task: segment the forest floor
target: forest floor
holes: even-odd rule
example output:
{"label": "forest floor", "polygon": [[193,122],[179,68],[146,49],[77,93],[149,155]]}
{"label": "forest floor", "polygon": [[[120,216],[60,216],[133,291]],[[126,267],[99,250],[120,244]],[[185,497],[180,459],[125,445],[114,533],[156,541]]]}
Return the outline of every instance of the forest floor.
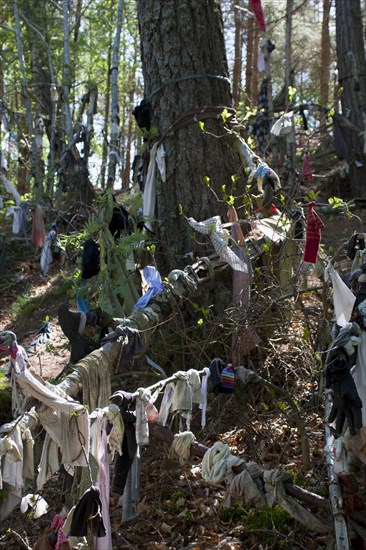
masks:
{"label": "forest floor", "polygon": [[[113,534],[113,549],[154,550],[236,550],[303,549],[314,550],[327,547],[329,537],[315,535],[292,519],[280,508],[255,510],[236,505],[229,510],[224,507],[226,489],[224,485],[212,485],[203,480],[200,471],[200,459],[194,458],[188,467],[173,466],[167,459],[169,448],[167,444],[152,437],[150,445],[144,449],[141,458],[140,497],[134,520],[122,521],[119,505],[110,508]],[[240,388],[232,395],[210,395],[207,412],[207,427],[201,430],[198,411],[194,414],[192,427],[198,441],[209,447],[218,439],[228,444],[232,453],[246,461],[255,461],[266,469],[281,468],[293,474],[294,483],[326,497],[328,483],[324,453],[324,405],[322,396],[318,395],[317,379],[314,375],[311,354],[303,352],[303,336],[298,329],[304,310],[299,307],[289,328],[288,338],[267,361],[278,361],[277,374],[271,382],[283,386],[290,378],[293,395],[300,405],[309,441],[311,464],[310,470],[304,469],[300,432],[288,407],[262,388],[247,398]],[[6,250],[6,269],[1,278],[1,310],[0,329],[15,332],[21,345],[28,349],[30,363],[37,373],[47,379],[55,378],[68,365],[69,353],[68,342],[58,325],[57,312],[59,305],[67,300],[65,280],[75,267],[67,264],[63,275],[57,264],[52,264],[49,276],[41,276],[34,247],[10,238]],[[59,512],[63,482],[61,474],[56,474],[42,489],[41,494],[50,505],[47,514],[38,519],[16,509],[0,527],[0,548],[29,550]],[[324,240],[336,247],[347,240],[354,230],[360,231],[360,220],[354,219],[349,222],[336,217],[325,227]],[[315,291],[302,296],[307,320],[314,328],[314,333],[323,314],[321,294]],[[46,322],[50,322],[50,337],[42,344],[31,346],[37,337],[37,330]],[[6,406],[0,408],[0,425],[8,420]],[[0,375],[6,370],[7,358],[4,354],[0,359]],[[4,395],[9,391],[4,389],[0,401],[5,404]]]}

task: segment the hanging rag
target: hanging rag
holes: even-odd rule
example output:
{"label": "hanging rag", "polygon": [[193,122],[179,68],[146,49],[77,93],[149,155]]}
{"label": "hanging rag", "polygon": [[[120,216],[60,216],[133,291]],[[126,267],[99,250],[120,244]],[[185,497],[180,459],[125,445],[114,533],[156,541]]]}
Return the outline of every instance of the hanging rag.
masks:
{"label": "hanging rag", "polygon": [[84,494],[75,506],[70,527],[69,536],[87,536],[89,528],[94,536],[99,537],[104,537],[106,533],[102,515],[102,504],[100,498],[100,491],[96,486],[91,486]]}
{"label": "hanging rag", "polygon": [[99,273],[100,267],[100,255],[99,246],[97,242],[90,238],[84,242],[82,256],[82,268],[81,279],[89,279],[95,276]]}
{"label": "hanging rag", "polygon": [[134,307],[134,311],[146,307],[150,300],[157,295],[164,291],[164,286],[162,282],[161,276],[158,270],[153,266],[145,266],[143,270],[143,276],[149,288],[141,297],[136,303]]}
{"label": "hanging rag", "polygon": [[195,440],[195,435],[190,431],[184,431],[174,435],[174,438],[169,451],[168,458],[173,461],[178,462],[182,466],[189,464],[190,458],[191,445]]}
{"label": "hanging rag", "polygon": [[215,250],[221,259],[230,265],[234,270],[241,271],[248,273],[249,269],[248,265],[242,260],[229,248],[227,243],[228,235],[223,229],[220,216],[215,216],[202,222],[198,222],[191,218],[188,219],[189,224],[197,231],[203,234],[210,235],[211,240]]}
{"label": "hanging rag", "polygon": [[356,297],[353,293],[341,278],[339,274],[334,268],[330,261],[324,271],[324,279],[326,283],[329,279],[331,279],[333,291],[333,297],[334,313],[337,325],[344,327],[350,320],[356,299]]}
{"label": "hanging rag", "polygon": [[310,263],[315,264],[317,261],[318,252],[320,244],[321,238],[321,231],[325,226],[323,222],[315,210],[315,202],[309,202],[307,208],[306,231],[306,238],[304,254],[304,261]]}
{"label": "hanging rag", "polygon": [[22,220],[22,216],[21,207],[19,206],[13,206],[8,209],[6,213],[6,217],[8,217],[13,216],[12,233],[15,234],[19,234],[19,233],[21,229]]}
{"label": "hanging rag", "polygon": [[201,425],[202,429],[204,429],[206,425],[206,418],[207,402],[208,384],[208,380],[210,376],[210,370],[208,367],[204,367],[203,371],[204,371],[202,378],[201,384],[201,388],[202,400],[199,406],[201,410]]}
{"label": "hanging rag", "polygon": [[42,275],[47,275],[51,264],[53,260],[52,247],[57,246],[57,231],[53,228],[47,235],[43,245],[42,250],[40,261],[40,269]]}
{"label": "hanging rag", "polygon": [[91,420],[91,436],[90,455],[94,457],[98,465],[98,471],[94,480],[95,486],[100,490],[101,512],[102,519],[105,529],[105,535],[96,535],[94,539],[94,544],[93,548],[96,550],[109,550],[112,548],[111,525],[109,511],[110,477],[109,472],[109,459],[108,455],[109,451],[108,438],[107,432],[109,431],[110,423],[108,416],[108,408],[103,409],[98,409],[92,412],[90,416]]}
{"label": "hanging rag", "polygon": [[164,394],[160,405],[159,414],[159,422],[162,426],[166,426],[169,414],[171,410],[175,388],[175,384],[172,382],[165,385]]}
{"label": "hanging rag", "polygon": [[46,236],[44,222],[45,214],[42,206],[38,204],[35,209],[32,221],[32,227],[31,240],[32,244],[41,248],[46,240]]}
{"label": "hanging rag", "polygon": [[[16,205],[20,205],[21,201],[21,197],[19,193],[14,186],[6,176],[4,172],[4,170],[2,170],[2,181],[7,192],[11,194],[13,197],[15,201]],[[4,157],[4,155],[2,155],[2,160]],[[2,167],[3,169],[3,164]]]}
{"label": "hanging rag", "polygon": [[114,475],[112,483],[112,491],[122,495],[124,491],[129,473],[135,458],[137,450],[136,433],[135,429],[136,417],[134,413],[130,409],[135,403],[135,399],[132,393],[121,391],[115,391],[110,400],[119,406],[124,425],[124,433],[122,443],[122,453],[117,455],[114,468]]}
{"label": "hanging rag", "polygon": [[278,136],[287,136],[293,133],[294,126],[293,125],[293,111],[283,114],[272,126],[270,131],[273,135]]}
{"label": "hanging rag", "polygon": [[167,181],[166,180],[165,155],[164,147],[161,143],[159,146],[157,141],[151,148],[148,168],[144,190],[143,197],[143,215],[145,219],[145,226],[149,231],[153,231],[153,223],[155,215],[156,197],[155,165],[157,165],[163,182]]}
{"label": "hanging rag", "polygon": [[254,14],[260,31],[265,32],[266,30],[266,25],[263,11],[261,3],[261,0],[251,0],[251,2],[253,9]]}

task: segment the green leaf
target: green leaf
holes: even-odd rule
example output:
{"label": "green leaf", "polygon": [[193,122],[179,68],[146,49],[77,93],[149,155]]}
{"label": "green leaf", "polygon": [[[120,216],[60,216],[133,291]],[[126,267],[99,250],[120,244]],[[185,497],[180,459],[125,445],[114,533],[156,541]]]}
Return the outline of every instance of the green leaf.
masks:
{"label": "green leaf", "polygon": [[205,123],[202,121],[198,121],[198,125],[202,133],[203,132],[205,131]]}
{"label": "green leaf", "polygon": [[227,109],[226,107],[221,113],[221,116],[224,123],[226,123],[228,118],[230,118],[232,115]]}
{"label": "green leaf", "polygon": [[206,175],[203,177],[203,181],[204,185],[208,186],[210,183],[210,177]]}

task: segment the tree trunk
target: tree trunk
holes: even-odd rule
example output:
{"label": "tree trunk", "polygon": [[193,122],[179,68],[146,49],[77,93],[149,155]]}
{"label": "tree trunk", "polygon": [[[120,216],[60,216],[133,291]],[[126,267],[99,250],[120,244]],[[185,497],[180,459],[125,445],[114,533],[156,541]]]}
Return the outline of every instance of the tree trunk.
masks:
{"label": "tree trunk", "polygon": [[105,108],[103,128],[102,160],[101,164],[100,183],[102,189],[104,190],[106,186],[106,173],[108,153],[108,135],[109,121],[110,111],[111,89],[111,64],[112,46],[110,42],[108,46],[107,69],[108,70],[107,77],[105,97]]}
{"label": "tree trunk", "polygon": [[131,112],[131,108],[128,110],[128,106],[133,106],[134,102],[135,89],[134,80],[131,84],[131,88],[127,95],[127,128],[125,143],[125,148],[124,163],[122,177],[122,189],[128,193],[130,185],[131,177],[131,150],[133,138],[133,132]]}
{"label": "tree trunk", "polygon": [[42,164],[41,149],[35,135],[34,117],[33,116],[31,101],[28,89],[28,85],[25,65],[24,62],[23,47],[21,37],[21,32],[19,11],[18,7],[17,0],[14,0],[13,9],[14,14],[16,38],[19,63],[21,75],[22,93],[24,100],[28,126],[29,138],[31,142],[31,157],[32,175],[34,180],[36,191],[38,195],[42,193]]}
{"label": "tree trunk", "polygon": [[[166,182],[162,180],[160,173],[156,169],[156,203],[154,231],[157,239],[156,258],[158,267],[162,274],[183,265],[183,256],[199,246],[192,240],[192,231],[183,214],[200,222],[216,214],[225,217],[227,208],[223,200],[223,185],[227,195],[234,194],[234,182],[242,194],[244,187],[243,178],[236,178],[241,164],[239,156],[233,150],[233,138],[227,135],[223,127],[222,110],[233,107],[225,51],[220,3],[216,0],[166,0],[158,3],[153,0],[137,0],[139,18],[143,71],[147,101],[151,102],[152,125],[157,129],[166,153]],[[209,116],[200,128],[193,110],[199,111],[205,108]],[[179,117],[183,117],[185,124],[178,123],[170,129]],[[200,247],[199,254],[204,256],[208,251]]]}
{"label": "tree trunk", "polygon": [[[285,110],[288,110],[290,101],[289,90],[291,83],[292,57],[292,25],[293,7],[294,3],[293,0],[287,0],[286,9],[285,54]],[[295,140],[289,139],[289,136],[286,136],[287,178],[287,186],[291,189],[293,188],[295,181]]]}
{"label": "tree trunk", "polygon": [[323,0],[323,14],[321,36],[321,59],[320,82],[320,101],[321,105],[326,106],[329,100],[329,80],[330,58],[330,46],[329,23],[330,9],[332,0]]}
{"label": "tree trunk", "polygon": [[115,37],[113,47],[111,77],[111,123],[110,132],[109,155],[108,169],[107,186],[108,189],[113,189],[116,176],[116,169],[117,165],[120,160],[119,155],[120,124],[118,94],[118,75],[119,57],[120,39],[121,35],[124,0],[119,0],[118,5],[117,24]]}
{"label": "tree trunk", "polygon": [[234,18],[235,26],[234,49],[234,56],[233,79],[233,100],[235,108],[237,108],[239,104],[241,98],[242,80],[241,76],[242,74],[242,51],[243,39],[242,35],[243,31],[243,17],[242,12],[236,4],[234,4]]}
{"label": "tree trunk", "polygon": [[[362,31],[362,22],[360,4],[360,0],[350,0],[346,3],[341,0],[336,0],[336,27],[337,47],[338,77],[342,92],[341,96],[342,114],[352,123],[360,129],[359,133],[349,128],[344,128],[344,134],[348,149],[349,179],[350,187],[349,192],[350,198],[365,198],[366,165],[366,154],[363,133],[365,129],[366,117],[365,103],[366,93],[366,66],[364,45]],[[363,166],[357,166],[359,162]]]}
{"label": "tree trunk", "polygon": [[69,98],[69,92],[71,84],[71,68],[70,47],[69,24],[69,17],[68,0],[63,0],[63,20],[64,42],[64,58],[63,81],[63,108],[65,120],[65,126],[68,145],[72,141],[73,131],[70,107]]}
{"label": "tree trunk", "polygon": [[246,36],[247,47],[246,64],[246,93],[245,104],[251,109],[255,108],[258,99],[259,81],[258,61],[259,47],[259,29],[254,15],[252,2],[248,2],[248,10],[249,14],[246,25],[247,29]]}

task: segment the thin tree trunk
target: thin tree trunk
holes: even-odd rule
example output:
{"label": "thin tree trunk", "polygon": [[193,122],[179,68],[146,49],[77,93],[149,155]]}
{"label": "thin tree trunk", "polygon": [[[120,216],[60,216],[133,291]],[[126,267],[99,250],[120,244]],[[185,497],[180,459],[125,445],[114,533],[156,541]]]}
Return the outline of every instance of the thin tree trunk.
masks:
{"label": "thin tree trunk", "polygon": [[234,56],[233,79],[233,99],[234,107],[237,108],[238,107],[241,96],[242,80],[241,76],[242,72],[242,52],[243,40],[242,36],[243,30],[243,21],[242,12],[235,3],[234,6],[234,19],[235,25],[234,48]]}
{"label": "thin tree trunk", "polygon": [[366,111],[365,107],[366,95],[366,70],[365,51],[363,39],[360,0],[350,0],[346,3],[342,0],[336,0],[336,25],[337,47],[338,77],[342,92],[340,97],[342,108],[342,115],[361,130],[360,132],[344,129],[344,136],[347,144],[348,154],[347,161],[349,165],[349,177],[350,187],[345,194],[353,198],[365,198],[366,162],[365,142],[362,136],[366,125]]}
{"label": "thin tree trunk", "polygon": [[257,102],[257,95],[258,91],[254,84],[254,70],[253,63],[255,42],[254,38],[256,26],[256,24],[252,9],[252,5],[253,4],[249,3],[250,14],[247,20],[247,44],[246,67],[246,74],[245,78],[246,84],[246,95],[245,102],[246,106],[252,108]]}
{"label": "thin tree trunk", "polygon": [[88,91],[89,98],[89,102],[87,110],[87,119],[86,134],[84,144],[84,162],[88,171],[89,168],[89,161],[91,145],[91,142],[94,135],[94,115],[97,109],[97,105],[98,91],[96,85]]}
{"label": "thin tree trunk", "polygon": [[135,91],[133,86],[128,94],[127,100],[128,104],[127,107],[128,111],[127,131],[127,135],[125,145],[125,160],[123,170],[122,185],[122,189],[127,192],[129,189],[131,178],[131,151],[133,135],[133,130],[131,113],[132,111],[131,107],[134,103],[134,99]]}
{"label": "thin tree trunk", "polygon": [[321,36],[321,59],[320,82],[320,103],[324,106],[326,106],[329,100],[329,81],[330,59],[330,44],[329,23],[330,11],[332,0],[323,0],[323,14]]}
{"label": "thin tree trunk", "polygon": [[107,63],[107,70],[108,68],[107,78],[105,98],[105,108],[103,128],[103,141],[102,152],[101,175],[101,187],[104,191],[106,183],[106,173],[108,153],[108,132],[110,111],[111,91],[111,60],[112,46],[110,42],[108,46]]}
{"label": "thin tree trunk", "polygon": [[119,146],[120,124],[119,112],[118,91],[118,79],[119,57],[120,41],[122,26],[124,2],[123,0],[118,1],[117,23],[116,32],[113,47],[111,77],[111,123],[110,132],[109,155],[108,169],[107,186],[108,189],[113,189],[116,176],[116,169],[119,159]]}
{"label": "thin tree trunk", "polygon": [[49,151],[47,177],[47,188],[49,192],[49,196],[52,203],[54,188],[55,160],[56,141],[57,143],[56,132],[56,123],[58,103],[59,96],[57,88],[57,78],[53,63],[49,44],[43,32],[42,32],[26,18],[23,13],[22,18],[35,34],[36,33],[41,40],[45,48],[47,56],[49,74],[50,76],[50,84],[49,99],[47,97],[46,104],[46,112],[50,112],[47,106],[50,99],[51,107],[51,120],[49,136],[50,149]]}
{"label": "thin tree trunk", "polygon": [[15,25],[16,38],[20,71],[21,75],[22,91],[26,110],[26,114],[28,126],[29,138],[31,141],[31,157],[32,175],[34,179],[36,191],[38,195],[42,193],[42,169],[41,150],[36,143],[38,143],[35,137],[35,130],[32,110],[30,96],[28,90],[28,85],[24,60],[23,49],[21,37],[20,18],[17,0],[14,0],[13,6]]}
{"label": "thin tree trunk", "polygon": [[[287,0],[286,9],[286,20],[285,43],[285,110],[287,111],[289,107],[289,91],[291,83],[292,55],[292,30],[293,0]],[[295,140],[290,140],[288,136],[286,136],[287,175],[287,184],[290,189],[294,186],[295,180]]]}
{"label": "thin tree trunk", "polygon": [[69,99],[69,92],[71,84],[71,67],[70,46],[69,23],[69,19],[68,0],[63,0],[63,21],[64,43],[64,58],[63,81],[63,109],[65,120],[65,128],[68,144],[71,143],[73,136],[73,131]]}

